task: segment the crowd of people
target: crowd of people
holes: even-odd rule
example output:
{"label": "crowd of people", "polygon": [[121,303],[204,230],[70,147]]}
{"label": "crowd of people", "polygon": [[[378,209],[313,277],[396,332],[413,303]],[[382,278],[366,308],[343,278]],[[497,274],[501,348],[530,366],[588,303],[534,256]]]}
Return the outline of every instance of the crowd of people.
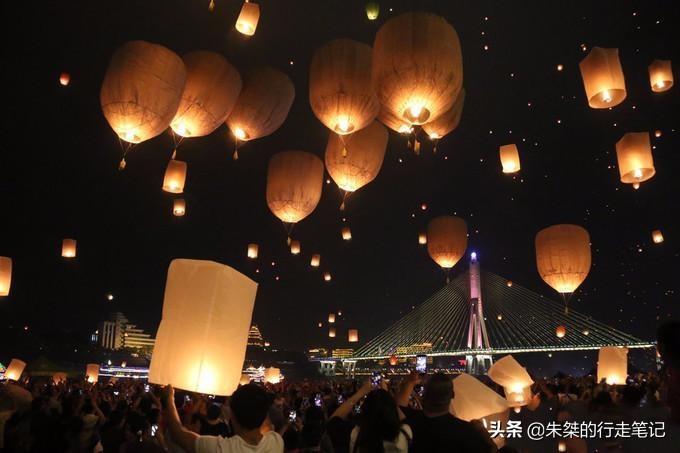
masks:
{"label": "crowd of people", "polygon": [[[526,426],[535,422],[611,422],[615,424],[656,421],[664,424],[659,436],[572,436],[566,439],[549,438],[533,440],[524,435],[492,438],[488,424],[480,420],[464,421],[452,414],[452,399],[456,397],[451,376],[440,374],[425,376],[414,373],[402,378],[357,380],[341,379],[285,381],[275,385],[252,383],[241,386],[228,398],[191,394],[167,386],[162,388],[135,381],[101,382],[95,385],[71,380],[55,384],[38,380],[0,385],[0,452],[186,452],[190,453],[267,452],[322,452],[326,453],[407,452],[627,452],[648,451],[653,448],[660,453],[680,450],[680,323],[673,323],[660,329],[658,348],[666,367],[659,373],[642,373],[631,376],[626,385],[612,386],[597,382],[592,376],[537,379],[532,388],[534,397],[519,411],[508,411],[509,420]],[[502,390],[489,381],[484,382],[502,394]]]}

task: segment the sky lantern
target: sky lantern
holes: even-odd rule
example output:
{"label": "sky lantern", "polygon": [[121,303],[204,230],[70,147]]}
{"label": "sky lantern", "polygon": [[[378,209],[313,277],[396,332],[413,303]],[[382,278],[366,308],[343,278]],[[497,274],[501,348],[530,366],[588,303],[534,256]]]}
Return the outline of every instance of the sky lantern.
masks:
{"label": "sky lantern", "polygon": [[10,257],[0,256],[0,297],[8,296],[10,291],[12,275],[12,261]]}
{"label": "sky lantern", "polygon": [[241,92],[233,109],[227,118],[226,123],[235,138],[237,150],[240,142],[244,142],[270,135],[282,125],[289,112],[295,97],[295,89],[293,83],[287,75],[281,71],[265,66],[256,68],[246,74]]}
{"label": "sky lantern", "polygon": [[64,86],[68,86],[70,82],[70,74],[67,72],[63,72],[60,74],[59,81],[60,85]]}
{"label": "sky lantern", "polygon": [[654,230],[652,233],[652,239],[655,244],[659,244],[663,242],[664,240],[664,238],[662,232],[659,230]]}
{"label": "sky lantern", "polygon": [[389,359],[389,362],[390,366],[396,366],[398,362],[398,359],[396,355],[392,354]]}
{"label": "sky lantern", "polygon": [[177,388],[194,392],[223,396],[230,395],[238,386],[241,376],[257,288],[257,284],[242,274],[228,266],[210,261],[182,259],[175,259],[170,263],[165,291],[161,323],[157,335],[149,370],[149,382],[161,385],[170,384]]}
{"label": "sky lantern", "polygon": [[52,377],[53,383],[54,385],[58,385],[64,383],[66,383],[67,379],[67,374],[64,372],[55,372]]}
{"label": "sky lantern", "polygon": [[260,9],[258,4],[250,1],[246,0],[243,5],[235,25],[235,28],[241,33],[248,36],[254,35],[257,27],[260,15]]}
{"label": "sky lantern", "polygon": [[165,47],[143,41],[130,41],[115,52],[108,67],[100,93],[100,101],[103,113],[112,128],[121,140],[133,144],[139,143],[161,134],[170,124],[179,106],[186,79],[185,64],[179,56]]}
{"label": "sky lantern", "polygon": [[621,103],[626,97],[626,93],[625,80],[618,53],[618,49],[612,48],[607,48],[593,47],[590,52],[579,64],[582,77],[589,106],[593,108],[600,109],[613,107]]}
{"label": "sky lantern", "polygon": [[422,126],[424,132],[428,135],[431,140],[438,140],[445,136],[457,128],[461,120],[465,97],[465,90],[462,88],[451,108],[445,112],[438,118],[433,121],[427,123]]}
{"label": "sky lantern", "polygon": [[378,18],[380,10],[380,6],[378,2],[374,1],[369,1],[366,5],[366,14],[368,19],[371,20],[375,20]]}
{"label": "sky lantern", "polygon": [[336,328],[334,327],[329,327],[329,332],[328,334],[329,338],[335,338],[336,336]]}
{"label": "sky lantern", "polygon": [[427,249],[430,256],[439,266],[446,270],[451,269],[460,259],[464,255],[467,245],[467,227],[465,221],[459,217],[451,216],[440,216],[431,220],[428,226],[427,233]]}
{"label": "sky lantern", "polygon": [[351,230],[349,226],[344,226],[341,231],[342,239],[346,241],[348,241],[352,239],[352,237]]}
{"label": "sky lantern", "polygon": [[453,380],[454,396],[452,403],[453,414],[457,417],[465,421],[480,420],[491,415],[508,410],[508,401],[488,386],[469,374],[462,373]]}
{"label": "sky lantern", "polygon": [[313,267],[319,267],[321,258],[320,254],[313,254],[310,261],[310,265]]}
{"label": "sky lantern", "polygon": [[557,338],[561,338],[565,337],[566,333],[566,327],[562,325],[556,326],[555,333],[557,337]]}
{"label": "sky lantern", "polygon": [[359,341],[359,337],[358,330],[356,329],[349,329],[348,332],[348,342],[352,343],[357,342]]}
{"label": "sky lantern", "polygon": [[513,286],[513,282],[510,280],[509,279],[506,283],[507,288],[508,287],[512,287]]}
{"label": "sky lantern", "polygon": [[402,119],[383,107],[380,111],[377,118],[382,123],[390,129],[400,134],[405,135],[409,135],[414,132],[414,127],[407,121]]}
{"label": "sky lantern", "polygon": [[628,373],[627,368],[628,348],[622,347],[601,347],[598,354],[597,373],[597,381],[598,383],[605,379],[606,383],[610,385],[625,385]]}
{"label": "sky lantern", "polygon": [[332,277],[330,272],[324,272],[323,278],[325,279],[323,280],[327,282],[332,280]]}
{"label": "sky lantern", "polygon": [[186,178],[187,168],[187,163],[176,159],[171,159],[168,164],[165,173],[162,188],[163,191],[176,194],[183,193]]}
{"label": "sky lantern", "polygon": [[335,39],[315,51],[310,67],[309,82],[309,98],[312,109],[317,118],[330,130],[341,136],[347,135],[360,130],[372,123],[381,108],[371,82],[371,46],[348,39]]}
{"label": "sky lantern", "polygon": [[246,385],[250,383],[250,377],[248,374],[244,373],[243,372],[239,381],[239,385]]}
{"label": "sky lantern", "polygon": [[258,244],[253,243],[249,243],[247,249],[247,257],[251,259],[256,259],[258,256],[258,248],[259,250]]}
{"label": "sky lantern", "polygon": [[10,380],[17,381],[19,380],[26,366],[25,362],[19,359],[13,358],[10,362],[6,369],[4,374],[5,378]]}
{"label": "sky lantern", "polygon": [[267,178],[266,195],[267,203],[270,209],[286,226],[289,235],[293,225],[308,216],[316,208],[321,196],[324,170],[322,161],[316,155],[302,151],[283,151],[272,156],[269,161]]}
{"label": "sky lantern", "polygon": [[500,146],[499,152],[502,168],[503,173],[516,173],[521,169],[520,160],[518,149],[515,144],[508,144]]}
{"label": "sky lantern", "polygon": [[651,63],[649,67],[650,84],[653,92],[663,92],[668,90],[672,87],[674,82],[671,64],[671,60],[656,60]]}
{"label": "sky lantern", "polygon": [[418,236],[418,242],[420,245],[424,245],[427,244],[427,236],[425,232],[420,232]]}
{"label": "sky lantern", "polygon": [[655,171],[649,133],[647,132],[633,132],[624,134],[622,138],[616,144],[616,152],[621,182],[629,184],[641,183],[650,179],[655,175]]}
{"label": "sky lantern", "polygon": [[272,384],[278,384],[281,380],[281,372],[279,368],[273,367],[267,367],[264,372],[264,382]]}
{"label": "sky lantern", "polygon": [[174,133],[182,137],[198,137],[210,134],[224,122],[234,106],[241,90],[242,83],[240,74],[223,56],[217,53],[208,51],[195,51],[182,56],[187,70],[186,81],[179,106],[170,125]]}
{"label": "sky lantern", "polygon": [[98,382],[99,373],[100,369],[100,365],[96,363],[91,363],[86,365],[86,379],[88,383],[94,384]]}
{"label": "sky lantern", "polygon": [[494,363],[488,371],[488,376],[496,383],[502,386],[506,395],[506,399],[510,407],[519,407],[527,405],[532,398],[531,387],[533,381],[525,368],[520,365],[511,355],[507,355]]}
{"label": "sky lantern", "polygon": [[458,36],[454,28],[443,18],[433,14],[421,12],[409,12],[390,19],[381,26],[376,35],[373,48],[372,80],[381,105],[395,116],[412,125],[418,125],[434,121],[452,107],[462,87],[463,77],[462,53]]}
{"label": "sky lantern", "polygon": [[568,297],[583,283],[589,272],[591,265],[590,237],[587,230],[580,226],[569,224],[558,224],[546,228],[538,232],[535,238],[536,258],[538,273],[545,282],[558,292],[562,294],[565,300],[565,313],[568,313]]}
{"label": "sky lantern", "polygon": [[334,313],[329,313],[328,318],[328,323],[335,323],[336,319],[336,314]]}
{"label": "sky lantern", "polygon": [[62,257],[67,258],[72,258],[76,257],[76,248],[77,243],[75,239],[70,239],[66,238],[68,239],[63,239],[62,244]]}
{"label": "sky lantern", "polygon": [[290,250],[291,254],[296,255],[300,254],[301,250],[301,245],[299,240],[291,240],[290,246]]}
{"label": "sky lantern", "polygon": [[183,198],[178,198],[173,200],[173,215],[179,217],[181,217],[185,215],[186,209],[186,202]]}

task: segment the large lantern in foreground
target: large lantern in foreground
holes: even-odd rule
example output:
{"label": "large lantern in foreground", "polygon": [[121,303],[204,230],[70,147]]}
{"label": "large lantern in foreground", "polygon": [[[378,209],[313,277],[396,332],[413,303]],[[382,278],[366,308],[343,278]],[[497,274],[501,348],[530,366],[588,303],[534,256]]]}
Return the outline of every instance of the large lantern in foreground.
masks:
{"label": "large lantern in foreground", "polygon": [[186,79],[186,71],[184,63],[180,57],[170,50],[162,46],[142,41],[130,41],[114,53],[105,76],[100,93],[100,101],[103,113],[111,127],[122,140],[131,143],[139,143],[159,135],[168,127],[179,106]]}
{"label": "large lantern in foreground", "polygon": [[674,82],[671,64],[671,60],[655,60],[649,67],[650,86],[653,92],[663,92],[668,90],[672,87]]}
{"label": "large lantern in foreground", "polygon": [[649,133],[645,132],[634,132],[632,133],[626,133],[616,144],[616,149],[617,159],[621,182],[629,184],[641,183],[650,179],[655,175],[655,171]]}
{"label": "large lantern in foreground", "polygon": [[323,163],[318,157],[311,153],[300,151],[283,151],[272,156],[269,161],[267,178],[266,197],[269,208],[284,224],[295,224],[309,215],[316,207],[320,199],[323,185]]}
{"label": "large lantern in foreground", "polygon": [[91,363],[86,365],[86,378],[88,383],[92,383],[93,384],[98,382],[99,375],[100,369],[100,365],[96,363]]}
{"label": "large lantern in foreground", "polygon": [[171,384],[175,387],[194,392],[224,396],[229,395],[236,389],[240,381],[257,286],[255,282],[228,266],[210,261],[175,259],[170,264],[165,291],[162,317],[149,369],[149,382],[162,385]]}
{"label": "large lantern in foreground", "polygon": [[453,380],[453,384],[455,397],[452,401],[452,408],[455,416],[465,421],[480,420],[488,416],[508,410],[508,401],[501,396],[488,386],[469,374],[463,373]]}
{"label": "large lantern in foreground", "polygon": [[183,193],[183,191],[186,179],[187,167],[187,163],[179,160],[171,159],[167,165],[163,183],[162,190],[171,193]]}
{"label": "large lantern in foreground", "polygon": [[259,4],[246,0],[243,5],[235,25],[235,28],[241,33],[248,36],[254,35],[259,21],[260,13]]}
{"label": "large lantern in foreground", "polygon": [[627,376],[627,363],[628,349],[623,347],[601,347],[598,355],[597,378],[598,383],[605,379],[606,383],[612,385],[625,385]]}
{"label": "large lantern in foreground", "polygon": [[349,329],[348,332],[348,342],[353,343],[353,342],[357,342],[359,341],[359,337],[358,330],[356,329]]}
{"label": "large lantern in foreground", "polygon": [[12,274],[12,261],[10,257],[0,256],[0,296],[8,296],[10,291]]}
{"label": "large lantern in foreground", "polygon": [[513,173],[518,172],[521,168],[519,153],[516,144],[508,144],[506,145],[502,145],[499,150],[499,154],[503,173]]}
{"label": "large lantern in foreground", "polygon": [[404,120],[398,117],[390,111],[382,107],[378,115],[378,120],[390,129],[400,134],[405,135],[409,135],[414,132],[414,128],[411,124]]}
{"label": "large lantern in foreground", "polygon": [[8,366],[5,371],[5,378],[11,380],[18,381],[20,378],[26,366],[25,362],[19,359],[14,358],[10,362]]}
{"label": "large lantern in foreground", "polygon": [[557,224],[544,229],[538,232],[535,239],[537,269],[542,279],[550,286],[558,292],[564,294],[571,294],[578,288],[588,275],[591,265],[590,237],[587,231],[582,226],[567,224]]}
{"label": "large lantern in foreground", "polygon": [[381,168],[384,158],[388,140],[388,133],[385,127],[375,120],[367,127],[353,134],[348,139],[342,139],[335,134],[330,133],[325,155],[325,162],[329,173],[340,189],[349,192],[354,192],[374,180]]}
{"label": "large lantern in foreground", "polygon": [[381,105],[397,117],[410,124],[423,124],[435,120],[452,107],[462,87],[463,75],[462,53],[458,36],[454,28],[443,18],[434,14],[419,12],[409,12],[386,21],[377,32],[373,48],[372,81]]}
{"label": "large lantern in foreground", "polygon": [[369,125],[376,117],[381,108],[371,82],[371,49],[368,45],[348,39],[335,39],[315,51],[310,67],[309,84],[309,98],[312,109],[317,118],[328,128],[339,135],[343,135],[358,131]]}
{"label": "large lantern in foreground", "polygon": [[528,404],[532,396],[531,391],[531,387],[533,381],[525,368],[520,365],[511,355],[507,355],[494,363],[488,371],[488,376],[496,383],[504,387],[506,398],[510,407],[520,407]]}
{"label": "large lantern in foreground", "polygon": [[621,103],[626,97],[625,81],[623,71],[619,60],[618,49],[612,48],[607,48],[593,47],[589,54],[579,63],[580,70],[584,84],[587,99],[590,107],[599,109],[613,107]]}
{"label": "large lantern in foreground", "polygon": [[269,135],[278,129],[284,122],[292,105],[295,95],[295,88],[289,77],[280,71],[269,67],[259,67],[251,71],[245,76],[242,89],[235,106],[225,122],[236,139],[240,141],[248,141]]}
{"label": "large lantern in foreground", "polygon": [[467,227],[465,221],[459,217],[451,216],[440,216],[431,220],[428,226],[427,233],[427,247],[430,257],[440,266],[444,269],[450,269],[457,263],[464,254],[467,246]]}
{"label": "large lantern in foreground", "polygon": [[433,140],[438,140],[451,132],[457,128],[461,120],[466,92],[462,88],[456,100],[450,109],[445,112],[438,118],[423,125],[423,131],[428,134],[429,138]]}
{"label": "large lantern in foreground", "polygon": [[184,55],[183,60],[186,66],[187,74],[186,82],[178,109],[171,123],[171,127],[176,134],[183,137],[194,137],[208,135],[216,129],[224,122],[234,106],[241,90],[242,84],[239,72],[221,55],[211,51],[196,51]]}
{"label": "large lantern in foreground", "polygon": [[63,239],[62,244],[62,257],[68,258],[72,258],[76,257],[76,250],[77,243],[75,239]]}

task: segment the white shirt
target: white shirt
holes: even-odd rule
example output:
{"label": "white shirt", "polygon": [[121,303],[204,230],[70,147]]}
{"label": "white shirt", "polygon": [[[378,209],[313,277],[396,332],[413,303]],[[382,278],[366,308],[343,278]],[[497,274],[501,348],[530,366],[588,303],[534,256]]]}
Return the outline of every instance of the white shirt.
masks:
{"label": "white shirt", "polygon": [[271,431],[264,434],[258,445],[251,445],[237,435],[229,438],[224,438],[217,436],[200,436],[196,439],[195,446],[196,453],[282,453],[284,448],[284,443],[282,437],[276,432]]}
{"label": "white shirt", "polygon": [[[391,442],[387,441],[383,441],[384,453],[408,453],[408,444],[413,435],[410,426],[406,424],[402,424],[400,428],[401,430],[395,440]],[[354,452],[355,443],[359,433],[359,427],[357,426],[351,431],[350,446],[350,453]]]}

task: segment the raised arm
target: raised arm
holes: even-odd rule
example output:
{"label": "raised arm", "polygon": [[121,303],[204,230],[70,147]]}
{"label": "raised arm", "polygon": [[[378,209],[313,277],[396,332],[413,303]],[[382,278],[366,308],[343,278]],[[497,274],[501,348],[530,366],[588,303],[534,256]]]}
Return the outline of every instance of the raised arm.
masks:
{"label": "raised arm", "polygon": [[195,448],[196,440],[199,436],[183,427],[180,420],[174,401],[174,389],[169,385],[163,389],[163,400],[164,404],[163,413],[172,441],[179,445],[182,449],[189,453],[197,453]]}
{"label": "raised arm", "polygon": [[409,403],[409,399],[413,391],[415,386],[419,383],[420,379],[419,374],[413,370],[407,377],[405,381],[402,384],[396,400],[398,406],[403,407],[408,407]]}
{"label": "raised arm", "polygon": [[338,417],[342,419],[346,419],[351,412],[355,404],[357,404],[363,397],[369,393],[372,389],[371,381],[367,380],[357,391],[357,392],[341,404],[334,412],[331,417]]}

